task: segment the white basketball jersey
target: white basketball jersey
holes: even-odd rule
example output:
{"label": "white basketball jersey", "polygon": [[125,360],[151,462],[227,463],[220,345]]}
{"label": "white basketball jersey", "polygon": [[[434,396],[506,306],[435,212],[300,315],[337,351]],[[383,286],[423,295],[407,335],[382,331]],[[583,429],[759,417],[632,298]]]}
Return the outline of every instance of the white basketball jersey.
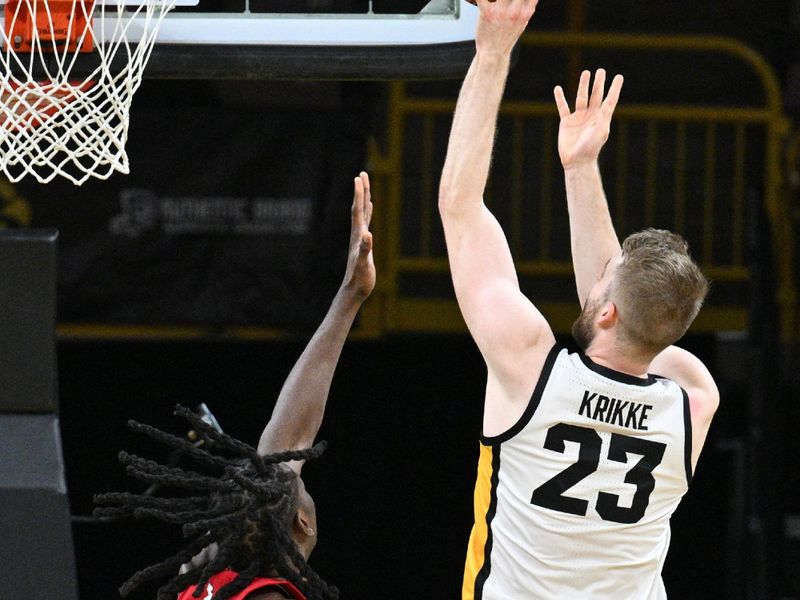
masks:
{"label": "white basketball jersey", "polygon": [[529,404],[519,422],[501,436],[482,438],[475,496],[475,522],[470,539],[462,593],[463,600],[661,600],[667,596],[660,576],[670,541],[669,520],[688,487],[691,476],[691,425],[688,397],[675,382],[654,376],[639,378],[598,365],[582,354],[571,354],[557,346],[549,354]]}

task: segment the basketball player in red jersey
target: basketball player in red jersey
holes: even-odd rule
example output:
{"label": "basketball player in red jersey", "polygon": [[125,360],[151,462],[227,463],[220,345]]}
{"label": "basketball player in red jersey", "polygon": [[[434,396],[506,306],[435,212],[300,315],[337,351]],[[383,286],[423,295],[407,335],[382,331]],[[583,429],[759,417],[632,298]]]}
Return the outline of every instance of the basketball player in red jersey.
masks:
{"label": "basketball player in red jersey", "polygon": [[475,503],[475,522],[469,545],[462,591],[462,600],[590,600],[663,600],[667,595],[660,575],[669,543],[669,520],[688,486],[719,399],[714,380],[698,358],[672,344],[682,337],[699,310],[709,286],[678,235],[653,229],[630,235],[620,247],[608,212],[597,163],[622,86],[621,76],[614,80],[605,99],[605,73],[599,70],[590,95],[588,71],[582,75],[574,112],[570,110],[559,87],[555,93],[560,116],[559,151],[565,173],[575,275],[582,312],[572,331],[582,353],[571,353],[559,347],[545,318],[521,291],[509,247],[500,226],[483,202],[499,108],[513,48],[537,7],[537,0],[476,0],[480,11],[476,35],[476,53],[457,102],[440,188],[439,205],[457,300],[467,325],[485,361],[488,371]]}
{"label": "basketball player in red jersey", "polygon": [[300,476],[304,461],[315,458],[324,450],[324,442],[312,447],[322,421],[332,378],[345,340],[360,307],[375,287],[375,271],[369,227],[372,211],[369,177],[363,172],[355,179],[349,254],[344,279],[327,314],[284,383],[270,419],[255,449],[212,428],[189,410],[179,406],[175,411],[226,454],[220,455],[143,424],[131,422],[131,428],[183,451],[186,457],[210,473],[166,466],[125,453],[119,454],[129,473],[145,482],[193,490],[189,497],[167,498],[120,493],[100,494],[94,501],[103,507],[94,510],[98,518],[150,517],[182,525],[184,535],[196,535],[196,539],[173,557],[140,571],[119,589],[123,597],[145,580],[163,577],[171,578],[158,592],[157,600],[274,600],[292,598],[299,600],[325,600],[339,598],[337,589],[326,584],[306,563],[318,539],[315,505]]}

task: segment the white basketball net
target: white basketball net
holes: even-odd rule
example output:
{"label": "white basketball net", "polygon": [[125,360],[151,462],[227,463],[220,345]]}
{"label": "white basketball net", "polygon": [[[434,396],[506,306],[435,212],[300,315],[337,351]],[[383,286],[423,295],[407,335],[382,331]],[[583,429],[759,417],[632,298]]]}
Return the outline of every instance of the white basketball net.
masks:
{"label": "white basketball net", "polygon": [[[129,162],[125,147],[128,134],[130,106],[153,47],[161,21],[173,5],[173,0],[143,0],[135,5],[125,6],[125,0],[60,0],[71,16],[65,30],[62,19],[55,18],[57,0],[5,0],[8,4],[0,52],[0,169],[12,182],[32,174],[41,184],[61,175],[79,186],[91,177],[105,179],[115,172],[129,173]],[[26,23],[28,42],[14,32],[16,23]],[[80,53],[76,50],[87,45],[93,46],[92,53]]]}

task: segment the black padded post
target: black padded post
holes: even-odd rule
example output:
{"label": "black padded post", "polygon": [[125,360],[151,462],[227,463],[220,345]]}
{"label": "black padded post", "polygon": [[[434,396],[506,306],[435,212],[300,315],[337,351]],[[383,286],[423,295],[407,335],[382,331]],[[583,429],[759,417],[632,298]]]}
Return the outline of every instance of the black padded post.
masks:
{"label": "black padded post", "polygon": [[0,412],[54,412],[57,406],[55,343],[56,285],[56,229],[40,230],[0,230]]}
{"label": "black padded post", "polygon": [[0,508],[0,572],[7,574],[0,593],[3,598],[51,598],[78,600],[71,523],[58,426],[55,347],[56,229],[42,230],[0,230]]}
{"label": "black padded post", "polygon": [[0,571],[8,575],[2,585],[1,598],[49,598],[63,600],[78,600],[76,574],[70,518],[57,417],[53,414],[0,414],[0,526]]}

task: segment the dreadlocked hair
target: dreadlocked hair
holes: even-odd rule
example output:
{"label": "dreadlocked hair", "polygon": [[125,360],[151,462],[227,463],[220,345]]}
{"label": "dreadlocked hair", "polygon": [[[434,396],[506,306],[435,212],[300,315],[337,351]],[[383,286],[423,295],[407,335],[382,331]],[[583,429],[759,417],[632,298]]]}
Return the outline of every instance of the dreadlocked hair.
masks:
{"label": "dreadlocked hair", "polygon": [[[118,456],[129,475],[146,483],[187,490],[193,495],[181,497],[156,497],[148,494],[110,493],[96,495],[94,517],[103,520],[130,518],[151,518],[181,526],[184,537],[190,538],[189,542],[173,556],[139,571],[119,588],[123,598],[144,582],[169,576],[170,580],[158,590],[157,600],[174,600],[178,594],[191,585],[196,585],[195,597],[199,597],[211,577],[228,568],[239,575],[215,593],[212,600],[226,600],[243,590],[257,577],[274,572],[294,585],[310,600],[338,600],[339,591],[325,583],[307,563],[291,536],[290,524],[297,506],[297,476],[282,463],[295,460],[311,460],[321,456],[326,446],[324,441],[308,449],[259,456],[256,449],[213,428],[187,408],[177,405],[174,413],[185,419],[215,447],[223,451],[225,455],[215,454],[184,439],[135,421],[128,421],[129,428],[182,452],[207,473],[168,466],[124,452]],[[180,574],[178,569],[211,544],[216,544],[217,554],[205,564]]]}

